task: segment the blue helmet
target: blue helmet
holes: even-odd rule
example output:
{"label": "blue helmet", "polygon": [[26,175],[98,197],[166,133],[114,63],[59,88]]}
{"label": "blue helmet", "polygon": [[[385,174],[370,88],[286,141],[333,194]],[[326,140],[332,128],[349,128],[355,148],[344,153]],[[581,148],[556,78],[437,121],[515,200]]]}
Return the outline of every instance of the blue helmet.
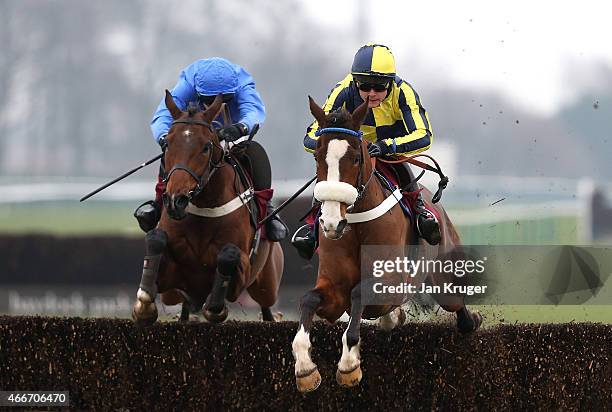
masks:
{"label": "blue helmet", "polygon": [[204,96],[215,96],[219,94],[231,94],[236,92],[238,88],[238,72],[233,64],[227,60],[222,58],[215,57],[213,58],[199,60],[196,64],[196,72],[194,78],[195,87],[198,94]]}

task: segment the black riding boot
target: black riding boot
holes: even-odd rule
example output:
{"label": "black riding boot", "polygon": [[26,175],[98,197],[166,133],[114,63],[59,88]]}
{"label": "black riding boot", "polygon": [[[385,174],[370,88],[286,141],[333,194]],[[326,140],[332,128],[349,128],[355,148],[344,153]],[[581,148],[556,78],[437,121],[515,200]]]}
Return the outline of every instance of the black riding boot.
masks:
{"label": "black riding boot", "polygon": [[[289,231],[287,227],[278,214],[276,214],[272,219],[268,220],[265,224],[266,236],[268,240],[272,241],[277,242],[287,237]],[[269,200],[266,207],[267,210],[266,215],[268,215],[275,210],[270,201]]]}
{"label": "black riding boot", "polygon": [[[304,225],[296,231],[291,241],[292,245],[297,249],[299,256],[307,260],[311,260],[313,256],[316,249],[316,240],[311,225]],[[297,236],[298,234],[303,228],[307,228],[307,232],[305,236]]]}
{"label": "black riding boot", "polygon": [[150,200],[140,205],[135,211],[134,216],[137,220],[140,227],[144,232],[148,232],[156,227],[161,217],[161,212],[159,204],[155,200]]}
{"label": "black riding boot", "polygon": [[[440,229],[439,224],[434,215],[430,211],[426,209],[423,197],[419,191],[414,204],[415,220],[418,234],[431,245],[437,245],[441,239]],[[419,190],[419,186],[412,171],[407,163],[402,164],[409,173],[410,181],[406,188],[409,192],[414,192]]]}

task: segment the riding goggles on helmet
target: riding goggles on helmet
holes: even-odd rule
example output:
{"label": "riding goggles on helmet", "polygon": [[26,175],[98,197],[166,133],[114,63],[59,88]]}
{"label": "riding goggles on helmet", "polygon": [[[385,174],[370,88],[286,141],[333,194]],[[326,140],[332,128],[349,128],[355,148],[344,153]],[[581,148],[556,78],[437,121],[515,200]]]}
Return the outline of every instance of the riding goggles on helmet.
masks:
{"label": "riding goggles on helmet", "polygon": [[[198,94],[198,102],[206,106],[210,106],[213,102],[217,96],[216,95],[208,96]],[[225,93],[221,95],[222,97],[222,101],[225,103],[229,103],[234,97],[234,93]]]}
{"label": "riding goggles on helmet", "polygon": [[356,80],[356,85],[361,91],[368,92],[373,89],[376,92],[382,92],[388,89],[389,84],[364,83],[357,81]]}

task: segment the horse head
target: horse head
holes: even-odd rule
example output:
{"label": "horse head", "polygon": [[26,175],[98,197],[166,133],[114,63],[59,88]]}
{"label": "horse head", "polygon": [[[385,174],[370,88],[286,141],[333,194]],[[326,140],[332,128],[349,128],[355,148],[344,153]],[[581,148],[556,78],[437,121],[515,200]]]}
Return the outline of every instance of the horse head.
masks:
{"label": "horse head", "polygon": [[316,133],[319,137],[315,154],[317,169],[317,183],[314,190],[315,199],[322,202],[321,213],[319,221],[325,236],[331,239],[337,239],[341,238],[347,227],[346,213],[360,197],[372,173],[372,166],[369,160],[366,142],[362,141],[360,127],[367,113],[368,107],[367,100],[354,110],[352,114],[344,109],[326,115],[321,107],[309,96],[311,112],[319,124],[319,129]]}
{"label": "horse head", "polygon": [[218,138],[211,125],[221,108],[222,102],[221,96],[217,96],[212,104],[203,112],[196,104],[190,103],[186,111],[180,110],[175,103],[169,91],[166,90],[165,103],[174,120],[167,136],[167,147],[165,151],[166,184],[166,190],[163,195],[164,206],[171,218],[176,219],[182,219],[187,216],[186,208],[190,201],[200,194],[223,159],[224,154]]}

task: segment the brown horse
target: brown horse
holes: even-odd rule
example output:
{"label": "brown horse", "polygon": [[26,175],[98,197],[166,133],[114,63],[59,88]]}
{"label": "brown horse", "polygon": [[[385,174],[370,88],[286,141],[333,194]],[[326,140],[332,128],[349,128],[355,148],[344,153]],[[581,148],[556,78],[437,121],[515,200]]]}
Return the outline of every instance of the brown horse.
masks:
{"label": "brown horse", "polygon": [[161,292],[161,301],[168,306],[183,303],[182,320],[204,307],[204,315],[209,321],[222,322],[227,316],[226,300],[234,302],[245,289],[261,307],[264,320],[274,321],[270,308],[276,301],[283,270],[283,253],[280,245],[260,238],[251,222],[249,200],[253,195],[253,189],[244,184],[237,171],[240,166],[234,155],[222,146],[211,124],[223,106],[220,96],[203,112],[193,104],[184,112],[177,107],[170,93],[166,91],[165,102],[174,120],[167,137],[168,145],[165,152],[166,190],[163,196],[165,210],[158,226],[146,234],[146,253],[141,283],[133,310],[133,318],[139,324],[150,325],[157,319],[156,294]]}
{"label": "brown horse", "polygon": [[[342,354],[338,366],[336,377],[339,384],[346,387],[356,386],[361,381],[359,324],[362,318],[380,318],[381,326],[389,330],[403,321],[401,308],[393,304],[361,304],[363,287],[361,272],[362,245],[403,246],[417,243],[414,229],[394,198],[373,175],[374,168],[368,153],[366,141],[362,141],[358,132],[368,110],[367,100],[351,114],[344,110],[325,115],[324,111],[310,97],[310,110],[320,126],[319,137],[315,154],[317,169],[317,184],[315,188],[315,198],[322,202],[319,223],[319,269],[315,287],[304,295],[301,302],[301,315],[299,328],[292,345],[295,362],[296,387],[302,392],[315,390],[320,384],[321,378],[316,365],[311,359],[309,334],[314,314],[333,323],[345,312],[350,315],[350,321],[342,339]],[[445,310],[457,313],[457,328],[464,333],[476,330],[482,321],[479,314],[468,311],[461,296],[452,296],[439,302]],[[436,255],[451,250],[460,243],[459,236],[443,209],[436,204],[442,237],[440,244],[429,248]],[[431,193],[424,191],[425,200],[431,205]],[[433,279],[434,285],[442,279]]]}

